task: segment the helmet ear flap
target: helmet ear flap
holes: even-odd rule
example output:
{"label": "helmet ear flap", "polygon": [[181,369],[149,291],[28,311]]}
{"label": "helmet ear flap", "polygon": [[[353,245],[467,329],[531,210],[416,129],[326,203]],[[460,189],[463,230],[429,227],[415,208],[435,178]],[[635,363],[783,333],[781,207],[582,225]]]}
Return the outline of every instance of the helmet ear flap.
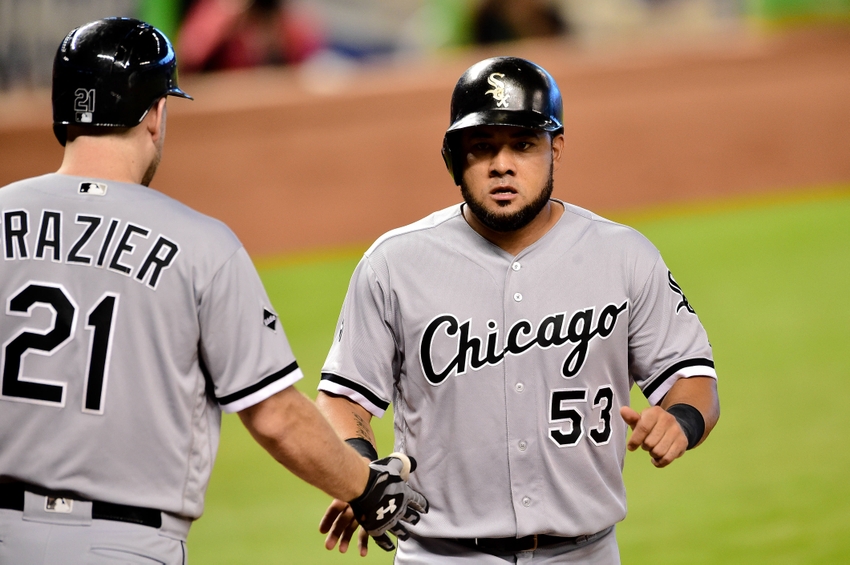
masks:
{"label": "helmet ear flap", "polygon": [[452,140],[450,140],[451,134],[447,132],[444,136],[441,153],[446,166],[449,173],[452,177],[456,185],[460,186],[460,178],[462,174],[462,167],[458,165],[460,164],[455,162],[456,158],[452,150]]}
{"label": "helmet ear flap", "polygon": [[63,147],[67,146],[66,145],[67,137],[67,126],[63,124],[53,124],[53,131],[56,138]]}

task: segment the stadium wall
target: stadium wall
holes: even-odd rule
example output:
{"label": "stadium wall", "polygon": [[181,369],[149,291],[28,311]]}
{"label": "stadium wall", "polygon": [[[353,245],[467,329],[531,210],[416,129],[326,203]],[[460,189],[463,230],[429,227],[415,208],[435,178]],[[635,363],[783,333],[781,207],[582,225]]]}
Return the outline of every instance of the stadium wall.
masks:
{"label": "stadium wall", "polygon": [[[487,56],[508,54],[528,57],[551,71],[564,94],[567,152],[556,178],[556,196],[601,213],[665,203],[850,181],[850,27],[757,35],[739,33],[691,43],[636,45],[591,49],[564,42],[535,42],[441,55],[439,59],[354,68],[326,62],[295,69],[271,69],[186,77],[180,84],[196,101],[171,100],[165,157],[152,186],[229,224],[254,256],[367,243],[386,230],[414,221],[432,211],[459,201],[459,193],[444,168],[439,149],[448,120],[449,97],[455,81],[469,64]],[[8,93],[0,101],[0,184],[56,170],[63,154],[51,131],[48,92]]]}

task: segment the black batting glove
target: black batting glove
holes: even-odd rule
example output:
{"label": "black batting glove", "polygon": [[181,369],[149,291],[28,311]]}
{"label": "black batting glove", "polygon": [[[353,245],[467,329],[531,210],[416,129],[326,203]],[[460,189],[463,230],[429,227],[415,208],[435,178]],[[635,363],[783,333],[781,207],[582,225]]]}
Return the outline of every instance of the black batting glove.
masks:
{"label": "black batting glove", "polygon": [[403,523],[414,525],[420,520],[420,513],[428,513],[428,501],[424,496],[411,488],[406,482],[409,472],[415,469],[415,460],[400,453],[394,453],[389,456],[372,462],[370,466],[370,475],[364,492],[357,498],[349,502],[357,520],[370,536],[374,538],[377,545],[386,551],[392,551],[396,547],[386,532],[390,532],[402,540],[408,539],[409,534]]}

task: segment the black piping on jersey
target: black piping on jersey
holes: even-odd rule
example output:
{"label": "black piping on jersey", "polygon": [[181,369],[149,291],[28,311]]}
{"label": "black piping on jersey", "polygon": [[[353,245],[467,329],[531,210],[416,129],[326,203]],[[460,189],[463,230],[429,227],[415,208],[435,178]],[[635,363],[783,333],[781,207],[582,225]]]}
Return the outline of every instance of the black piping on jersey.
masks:
{"label": "black piping on jersey", "polygon": [[297,362],[293,361],[290,365],[279,371],[244,389],[217,399],[220,405],[226,405],[246,397],[266,387],[272,383],[281,379],[298,369]]}
{"label": "black piping on jersey", "polygon": [[388,409],[390,403],[380,398],[367,388],[359,384],[338,375],[330,373],[322,373],[321,380],[326,380],[348,388],[360,394],[377,407],[384,411]]}
{"label": "black piping on jersey", "polygon": [[642,390],[646,398],[650,397],[667,379],[680,370],[687,367],[700,366],[706,366],[714,369],[715,365],[712,360],[704,358],[698,358],[694,359],[689,359],[677,362],[672,365],[665,370],[654,380]]}

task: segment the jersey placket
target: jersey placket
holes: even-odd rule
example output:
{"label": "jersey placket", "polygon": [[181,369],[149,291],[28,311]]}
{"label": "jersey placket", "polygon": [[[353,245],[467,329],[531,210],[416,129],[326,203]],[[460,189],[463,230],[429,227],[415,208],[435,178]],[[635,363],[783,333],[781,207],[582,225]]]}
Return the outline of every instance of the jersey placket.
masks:
{"label": "jersey placket", "polygon": [[[545,386],[540,376],[528,371],[529,364],[528,357],[537,354],[536,346],[521,354],[506,353],[504,357],[506,417],[511,498],[516,518],[518,535],[525,535],[523,524],[527,522],[531,512],[538,512],[541,494],[535,469],[539,460],[539,450],[537,414],[540,408],[536,399],[544,394]],[[506,345],[509,330],[520,320],[528,320],[533,325],[537,323],[528,306],[534,288],[526,258],[516,258],[509,264],[506,275],[503,299],[504,311],[502,342]]]}

